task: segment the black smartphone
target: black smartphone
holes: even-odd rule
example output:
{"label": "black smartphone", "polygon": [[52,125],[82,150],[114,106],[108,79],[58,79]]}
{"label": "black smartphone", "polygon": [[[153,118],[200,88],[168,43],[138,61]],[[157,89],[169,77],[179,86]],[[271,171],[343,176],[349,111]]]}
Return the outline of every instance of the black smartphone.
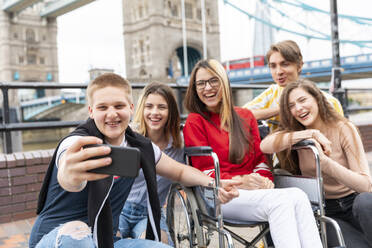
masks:
{"label": "black smartphone", "polygon": [[139,172],[140,164],[140,151],[138,148],[128,147],[114,146],[107,144],[97,144],[93,145],[89,145],[83,147],[85,148],[83,149],[91,147],[104,146],[108,146],[112,149],[109,155],[103,156],[98,156],[89,159],[96,159],[109,156],[111,157],[112,161],[110,165],[90,170],[89,172],[92,172],[102,174],[107,174],[116,176],[129,177],[137,177]]}

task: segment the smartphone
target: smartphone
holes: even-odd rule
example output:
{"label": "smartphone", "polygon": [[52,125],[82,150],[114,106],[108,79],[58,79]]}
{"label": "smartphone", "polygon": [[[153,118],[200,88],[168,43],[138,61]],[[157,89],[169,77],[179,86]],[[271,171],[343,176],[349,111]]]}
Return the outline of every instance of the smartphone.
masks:
{"label": "smartphone", "polygon": [[85,148],[103,146],[110,146],[111,150],[110,154],[104,156],[100,156],[89,158],[92,159],[96,159],[109,156],[111,157],[112,161],[110,165],[89,170],[91,172],[102,174],[107,174],[116,176],[129,177],[133,178],[138,176],[138,174],[140,167],[140,151],[138,148],[130,147],[113,146],[108,144],[97,144],[93,145],[88,145],[83,147]]}

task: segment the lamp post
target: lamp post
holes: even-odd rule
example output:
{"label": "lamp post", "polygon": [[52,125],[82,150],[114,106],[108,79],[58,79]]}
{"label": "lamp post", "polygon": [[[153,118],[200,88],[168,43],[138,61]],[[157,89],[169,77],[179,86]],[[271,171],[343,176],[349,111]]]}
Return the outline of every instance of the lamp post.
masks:
{"label": "lamp post", "polygon": [[341,80],[341,74],[342,70],[341,65],[339,47],[339,42],[338,23],[337,0],[330,0],[331,25],[332,49],[332,71],[330,91],[340,102],[344,111],[346,117],[347,115],[347,109],[344,89],[342,89]]}
{"label": "lamp post", "polygon": [[183,50],[184,68],[184,76],[187,77],[188,75],[188,63],[187,46],[186,28],[185,7],[185,3],[184,0],[181,0],[181,4],[182,22],[182,26],[183,44]]}
{"label": "lamp post", "polygon": [[202,32],[203,50],[203,58],[204,60],[207,59],[207,49],[206,32],[206,26],[205,9],[205,0],[201,0],[201,9],[202,27]]}

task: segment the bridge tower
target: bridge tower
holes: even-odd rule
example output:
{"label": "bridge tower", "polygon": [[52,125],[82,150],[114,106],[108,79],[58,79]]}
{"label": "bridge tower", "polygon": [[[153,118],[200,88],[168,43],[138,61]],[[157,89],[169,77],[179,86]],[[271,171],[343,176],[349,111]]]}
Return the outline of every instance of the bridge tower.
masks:
{"label": "bridge tower", "polygon": [[[44,3],[38,3],[24,9],[15,11],[11,10],[3,11],[9,6],[13,6],[11,0],[0,0],[0,82],[14,82],[18,81],[25,82],[35,82],[58,81],[57,40],[56,42],[57,30],[56,18],[44,18],[40,16],[41,9],[44,7]],[[9,105],[11,108],[10,115],[10,122],[15,122],[20,121],[20,113],[16,110],[22,98],[36,98],[54,94],[57,90],[47,90],[42,89],[38,90],[9,90]],[[20,131],[11,132],[12,140],[12,151],[22,151],[22,135]],[[0,99],[2,109],[2,93]]]}
{"label": "bridge tower", "polygon": [[[183,46],[181,4],[181,0],[123,0],[124,36],[126,63],[126,71],[127,77],[132,79],[139,78],[152,78],[156,79],[173,78],[177,77],[183,74]],[[201,4],[200,0],[185,0],[185,8],[187,40],[187,50],[189,74],[197,61],[203,57],[202,53],[203,49],[202,44],[202,25]],[[218,1],[212,0],[205,0],[206,31],[207,47],[207,57],[210,58],[220,59],[220,46],[218,12]]]}
{"label": "bridge tower", "polygon": [[[253,56],[260,55],[266,55],[266,54],[270,47],[274,42],[274,37],[273,28],[260,22],[256,20],[255,22],[254,29]],[[259,1],[258,2],[257,0],[256,5],[255,15],[262,20],[266,21],[266,22],[270,23],[270,9],[266,7]]]}
{"label": "bridge tower", "polygon": [[[28,82],[37,82],[58,81],[57,42],[56,38],[57,34],[57,27],[56,18],[49,18],[41,17],[40,13],[45,3],[37,3],[19,12],[7,12],[0,9],[0,81],[7,82],[15,81]],[[18,106],[16,93],[12,93],[10,106]],[[44,90],[36,90],[36,97],[41,97],[46,95]],[[0,7],[2,7],[8,0],[0,0]]]}

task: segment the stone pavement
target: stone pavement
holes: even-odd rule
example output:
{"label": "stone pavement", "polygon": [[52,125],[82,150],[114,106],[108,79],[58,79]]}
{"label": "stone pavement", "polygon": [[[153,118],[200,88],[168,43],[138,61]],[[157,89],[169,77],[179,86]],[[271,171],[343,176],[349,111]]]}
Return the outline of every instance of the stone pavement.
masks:
{"label": "stone pavement", "polygon": [[23,220],[2,224],[0,224],[0,248],[27,248],[28,246],[28,240],[31,229],[34,222],[35,218],[31,218],[29,219]]}
{"label": "stone pavement", "polygon": [[[35,218],[29,218],[31,219],[22,220],[8,223],[0,224],[0,248],[28,248],[28,240],[32,226],[34,222]],[[372,152],[368,152],[370,153],[366,153],[370,168],[372,174]],[[247,233],[247,234],[258,231],[256,230],[248,229],[243,231]],[[242,229],[238,232],[241,233]]]}

